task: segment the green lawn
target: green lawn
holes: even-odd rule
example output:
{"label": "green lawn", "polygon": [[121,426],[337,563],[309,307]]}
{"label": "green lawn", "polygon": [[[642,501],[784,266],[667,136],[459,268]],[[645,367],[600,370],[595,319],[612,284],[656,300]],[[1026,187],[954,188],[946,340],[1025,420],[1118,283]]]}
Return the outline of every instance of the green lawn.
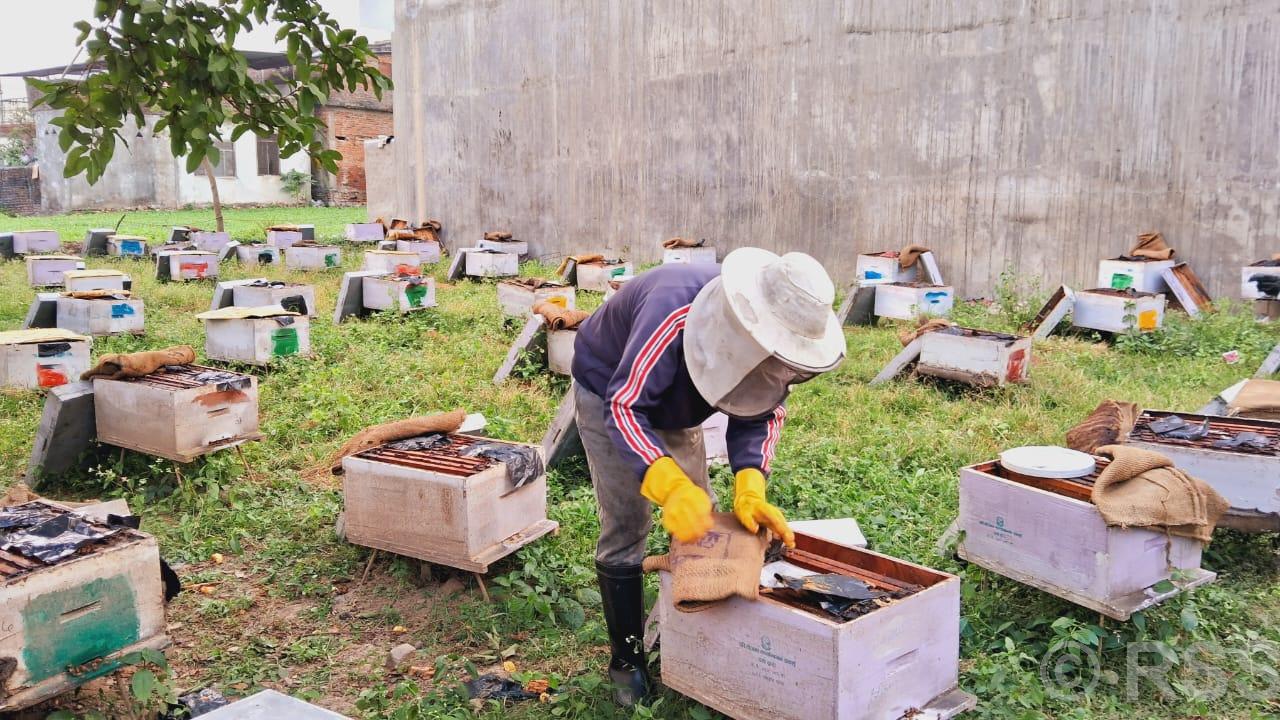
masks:
{"label": "green lawn", "polygon": [[[211,684],[236,696],[271,686],[358,718],[470,718],[478,714],[457,692],[457,680],[510,658],[522,677],[547,677],[559,690],[551,707],[534,703],[479,708],[484,718],[616,717],[600,674],[607,653],[591,559],[597,524],[586,468],[578,461],[551,474],[549,505],[562,530],[499,565],[489,581],[495,600],[487,604],[469,578],[466,592],[450,598],[412,562],[379,555],[364,578],[369,553],[336,539],[332,526],[343,502],[337,482],[302,478],[348,436],[368,424],[457,407],[485,414],[495,437],[538,442],[567,383],[529,372],[499,388],[489,381],[516,332],[499,317],[492,283],[439,284],[438,308],[406,318],[382,317],[335,327],[329,322],[340,273],[302,275],[274,267],[261,275],[315,283],[322,313],[311,329],[316,358],[293,360],[259,373],[264,441],[245,447],[255,475],[247,478],[234,453],[219,454],[185,468],[179,485],[169,463],[130,453],[102,452],[98,465],[48,491],[57,498],[126,497],[189,585],[208,583],[206,592],[187,591],[170,606],[174,684],[183,690]],[[1031,384],[1001,391],[980,392],[906,378],[872,389],[866,383],[899,348],[892,328],[848,329],[849,358],[839,370],[797,389],[776,461],[770,496],[793,518],[854,516],[877,550],[962,576],[962,686],[980,696],[976,718],[1258,718],[1275,716],[1280,618],[1276,547],[1271,537],[1218,532],[1204,559],[1220,580],[1129,622],[1099,624],[1098,615],[936,552],[935,543],[955,514],[957,469],[1015,445],[1062,442],[1063,432],[1105,398],[1132,400],[1146,407],[1192,410],[1255,368],[1280,335],[1279,329],[1256,325],[1239,305],[1195,323],[1174,314],[1165,333],[1108,345],[1059,336],[1037,344]],[[147,337],[97,340],[97,353],[189,343],[202,351],[202,330],[193,315],[209,307],[210,284],[156,285],[150,264],[94,258],[90,266],[130,268],[146,307]],[[0,393],[0,476],[14,478],[23,472],[43,401],[33,392]],[[228,228],[234,237],[259,237],[272,222],[314,222],[320,238],[339,238],[344,223],[363,218],[363,209],[270,208],[227,211]],[[1101,682],[1088,694],[1064,696],[1048,692],[1041,680],[1041,658],[1062,650],[1100,655]],[[1146,640],[1189,660],[1169,673],[1168,695],[1126,669],[1126,647]],[[18,328],[32,296],[19,263],[0,264],[0,329]],[[969,304],[956,311],[960,321],[997,329],[1012,328],[1035,308],[1004,295],[1000,304]],[[212,226],[209,212],[129,212],[119,230],[162,239],[172,223]],[[0,221],[0,229],[47,226],[78,242],[89,227],[114,226],[118,213]],[[110,683],[63,700],[76,715],[97,710],[117,717],[122,700]],[[383,669],[385,652],[402,641],[419,646],[419,675],[402,678]],[[637,717],[715,717],[699,706],[668,693]],[[346,246],[345,268],[359,268],[360,249]],[[728,472],[715,475],[722,498],[730,497]],[[1227,366],[1219,354],[1240,349],[1243,362]],[[224,267],[225,278],[256,276],[233,265]],[[529,264],[526,273],[547,275],[549,267]],[[1190,646],[1210,651],[1190,658]]]}

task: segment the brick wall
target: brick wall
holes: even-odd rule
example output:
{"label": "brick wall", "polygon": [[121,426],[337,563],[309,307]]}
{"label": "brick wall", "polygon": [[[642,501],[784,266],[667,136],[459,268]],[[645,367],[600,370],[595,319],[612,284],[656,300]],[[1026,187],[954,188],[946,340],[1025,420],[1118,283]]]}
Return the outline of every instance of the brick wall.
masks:
{"label": "brick wall", "polygon": [[0,169],[0,210],[14,214],[31,214],[39,211],[41,202],[39,182],[32,179],[32,167],[5,167]]}
{"label": "brick wall", "polygon": [[364,204],[366,200],[366,182],[364,162],[364,140],[392,134],[394,130],[391,111],[327,107],[320,113],[328,128],[329,147],[343,154],[336,177],[331,177],[328,192],[328,201],[337,204]]}

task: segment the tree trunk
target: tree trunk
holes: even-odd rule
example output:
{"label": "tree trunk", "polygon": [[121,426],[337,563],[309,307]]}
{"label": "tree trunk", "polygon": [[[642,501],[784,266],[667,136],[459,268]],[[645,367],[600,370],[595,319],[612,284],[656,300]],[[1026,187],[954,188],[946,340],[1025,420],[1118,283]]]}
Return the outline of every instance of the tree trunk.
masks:
{"label": "tree trunk", "polygon": [[224,232],[224,222],[221,203],[215,175],[212,166],[206,157],[202,161],[202,166],[206,175],[210,186],[212,202],[212,207],[214,212],[217,232]]}

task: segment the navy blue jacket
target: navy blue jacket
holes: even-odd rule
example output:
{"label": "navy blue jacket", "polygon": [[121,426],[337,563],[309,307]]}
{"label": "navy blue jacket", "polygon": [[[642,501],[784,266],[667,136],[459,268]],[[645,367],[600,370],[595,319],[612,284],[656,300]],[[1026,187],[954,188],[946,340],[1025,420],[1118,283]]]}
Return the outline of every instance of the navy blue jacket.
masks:
{"label": "navy blue jacket", "polygon": [[[687,312],[699,291],[720,274],[719,264],[671,264],[654,268],[635,277],[581,325],[576,336],[572,375],[579,385],[605,399],[605,423],[614,442],[640,478],[655,460],[669,454],[654,429],[672,430],[698,427],[715,411],[698,392],[689,375],[684,358],[683,339]],[[726,435],[731,469],[756,468],[767,474],[787,411],[781,405],[772,412],[748,421],[730,417]]]}

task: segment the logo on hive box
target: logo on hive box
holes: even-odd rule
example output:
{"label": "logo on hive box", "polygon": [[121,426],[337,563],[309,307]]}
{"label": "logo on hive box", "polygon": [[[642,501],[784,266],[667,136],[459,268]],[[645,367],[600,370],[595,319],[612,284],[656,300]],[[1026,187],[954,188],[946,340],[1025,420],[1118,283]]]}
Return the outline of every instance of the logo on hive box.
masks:
{"label": "logo on hive box", "polygon": [[989,520],[978,520],[980,525],[993,531],[988,536],[998,541],[1006,543],[1011,543],[1013,539],[1019,539],[1023,537],[1023,533],[1006,527],[1006,519],[1002,516],[996,516],[993,522]]}

